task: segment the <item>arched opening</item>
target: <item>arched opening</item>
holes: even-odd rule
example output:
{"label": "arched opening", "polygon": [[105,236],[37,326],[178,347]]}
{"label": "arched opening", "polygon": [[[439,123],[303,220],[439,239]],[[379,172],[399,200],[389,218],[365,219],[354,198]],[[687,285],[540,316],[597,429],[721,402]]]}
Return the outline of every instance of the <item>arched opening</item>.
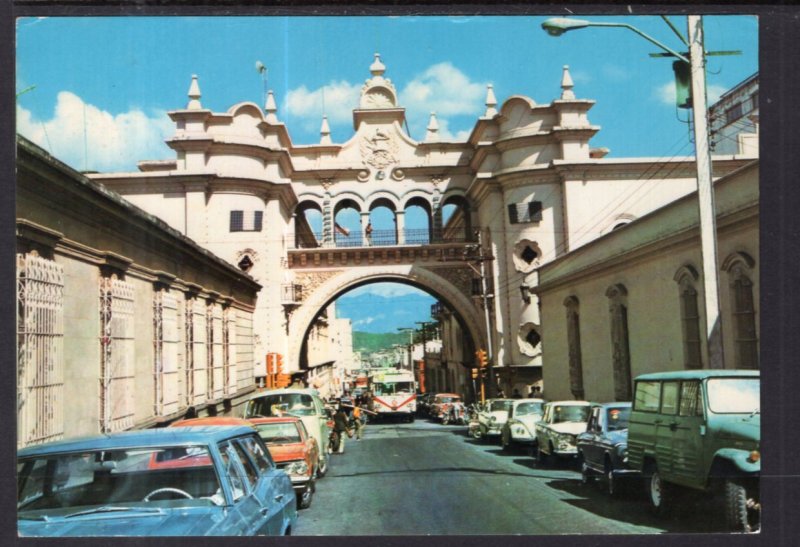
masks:
{"label": "arched opening", "polygon": [[[465,318],[463,301],[453,305],[435,289],[410,277],[377,276],[352,283],[339,284],[313,308],[311,321],[301,319],[302,344],[297,355],[299,366],[306,376],[308,384],[322,391],[322,386],[336,386],[340,394],[354,386],[353,380],[361,369],[387,367],[411,369],[417,378],[419,392],[433,390],[459,392],[469,401],[475,396],[469,372],[474,363],[476,325]],[[343,340],[343,332],[351,332],[351,341]],[[360,360],[349,357],[355,353],[362,355]]]}
{"label": "arched opening", "polygon": [[338,202],[334,210],[334,215],[333,236],[336,247],[360,247],[363,243],[363,233],[361,225],[361,210],[359,205],[354,200],[346,199]]}
{"label": "arched opening", "polygon": [[404,217],[405,219],[404,236],[406,244],[419,245],[430,244],[433,225],[431,207],[429,203],[420,197],[410,199],[406,205]]}
{"label": "arched opening", "polygon": [[366,238],[367,244],[376,246],[387,245],[397,245],[398,239],[396,213],[395,205],[389,199],[378,199],[370,205],[369,220],[372,230],[370,236]]}
{"label": "arched opening", "polygon": [[296,248],[315,248],[320,246],[322,239],[323,228],[322,211],[319,205],[312,201],[304,201],[297,205],[295,212],[294,225],[295,239],[294,244]]}
{"label": "arched opening", "polygon": [[443,203],[441,208],[442,226],[442,240],[446,242],[450,241],[455,242],[466,241],[470,241],[472,236],[471,213],[470,205],[467,199],[462,196],[457,195],[448,197]]}

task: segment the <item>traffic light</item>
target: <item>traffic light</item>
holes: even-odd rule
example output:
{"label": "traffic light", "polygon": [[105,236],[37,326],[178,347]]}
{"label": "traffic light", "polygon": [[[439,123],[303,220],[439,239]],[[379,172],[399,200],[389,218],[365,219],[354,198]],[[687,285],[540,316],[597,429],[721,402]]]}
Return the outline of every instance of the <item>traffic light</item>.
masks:
{"label": "traffic light", "polygon": [[487,353],[484,349],[480,349],[475,352],[476,358],[478,365],[482,368],[488,366],[488,358]]}
{"label": "traffic light", "polygon": [[281,354],[276,354],[275,381],[275,387],[280,388],[284,388],[289,386],[292,382],[291,375],[283,373],[283,363]]}
{"label": "traffic light", "polygon": [[471,371],[471,376],[474,380],[475,379],[478,377],[478,369],[476,368],[472,368]]}
{"label": "traffic light", "polygon": [[676,103],[678,107],[687,109],[692,107],[691,86],[691,68],[689,63],[681,60],[677,60],[673,62],[673,68],[675,76],[676,94]]}

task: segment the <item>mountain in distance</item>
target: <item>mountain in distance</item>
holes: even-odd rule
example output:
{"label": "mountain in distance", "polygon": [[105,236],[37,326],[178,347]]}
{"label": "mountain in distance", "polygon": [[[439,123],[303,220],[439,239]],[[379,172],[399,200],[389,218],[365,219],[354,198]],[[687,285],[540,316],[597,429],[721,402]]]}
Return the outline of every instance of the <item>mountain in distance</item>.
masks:
{"label": "mountain in distance", "polygon": [[394,345],[401,345],[408,344],[409,337],[407,333],[402,332],[392,333],[374,333],[355,331],[353,333],[353,347],[354,351],[359,352],[364,356],[390,348]]}
{"label": "mountain in distance", "polygon": [[417,322],[431,322],[431,306],[437,302],[436,298],[420,291],[419,293],[411,293],[400,296],[383,296],[373,293],[364,293],[351,296],[345,295],[336,301],[336,317],[351,319],[353,332],[378,334],[383,333],[400,334],[400,340],[392,343],[408,343],[408,333],[399,332],[398,328],[418,328]]}

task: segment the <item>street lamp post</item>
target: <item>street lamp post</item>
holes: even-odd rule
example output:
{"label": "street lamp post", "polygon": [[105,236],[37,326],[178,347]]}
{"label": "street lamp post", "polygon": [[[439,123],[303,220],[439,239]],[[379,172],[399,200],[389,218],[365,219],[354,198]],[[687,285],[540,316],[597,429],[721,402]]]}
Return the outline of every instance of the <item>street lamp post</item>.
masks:
{"label": "street lamp post", "polygon": [[[701,250],[703,265],[707,350],[706,361],[709,368],[724,368],[719,303],[719,283],[715,211],[711,159],[708,132],[708,114],[705,73],[705,54],[702,23],[702,16],[688,15],[687,21],[689,53],[688,58],[663,44],[631,25],[623,23],[606,23],[564,18],[551,18],[542,23],[542,28],[551,36],[559,36],[568,31],[589,27],[618,27],[625,28],[634,32],[681,61],[687,62],[690,66],[696,164],[698,187],[698,201],[701,237]],[[674,27],[670,27],[677,33]]]}

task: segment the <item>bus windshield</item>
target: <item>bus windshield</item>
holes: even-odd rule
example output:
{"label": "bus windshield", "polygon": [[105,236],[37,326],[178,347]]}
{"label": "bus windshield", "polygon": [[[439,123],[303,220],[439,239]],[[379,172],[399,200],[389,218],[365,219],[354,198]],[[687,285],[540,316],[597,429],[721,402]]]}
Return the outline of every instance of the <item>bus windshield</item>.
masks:
{"label": "bus windshield", "polygon": [[389,382],[373,383],[372,390],[375,395],[391,395],[405,393],[409,394],[414,392],[415,388],[413,382],[409,382]]}

